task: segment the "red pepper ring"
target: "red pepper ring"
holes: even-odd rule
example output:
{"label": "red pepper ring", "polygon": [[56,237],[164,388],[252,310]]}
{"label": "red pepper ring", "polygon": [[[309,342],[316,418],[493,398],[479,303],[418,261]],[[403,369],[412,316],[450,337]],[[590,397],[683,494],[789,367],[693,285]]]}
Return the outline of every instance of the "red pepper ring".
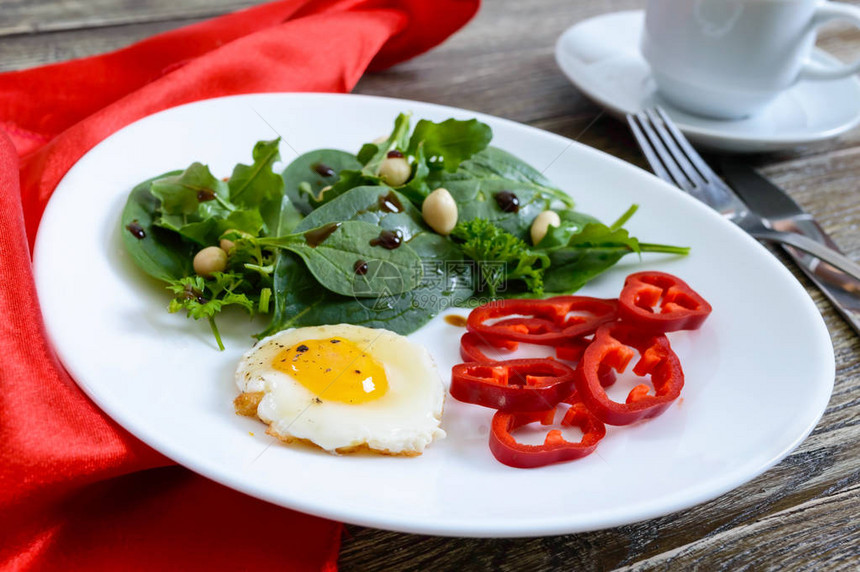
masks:
{"label": "red pepper ring", "polygon": [[[638,420],[655,417],[664,412],[679,395],[684,384],[684,376],[679,359],[672,349],[665,335],[644,333],[629,325],[618,323],[603,326],[598,330],[592,343],[585,351],[577,368],[576,387],[580,399],[600,420],[609,425],[628,425]],[[650,388],[643,384],[636,386],[629,394],[625,404],[612,401],[606,394],[601,373],[602,368],[608,365],[622,373],[635,354],[632,348],[639,350],[640,358],[632,370],[638,376],[650,376],[655,393],[650,395]]]}
{"label": "red pepper ring", "polygon": [[579,362],[585,350],[591,342],[591,340],[580,337],[568,340],[555,346],[556,357],[562,360],[574,362]]}
{"label": "red pepper ring", "polygon": [[[592,340],[582,337],[575,338],[555,347],[556,353],[556,357],[561,360],[578,363],[581,359],[586,348],[591,344]],[[608,387],[615,383],[616,379],[615,370],[607,364],[603,364],[598,372],[603,387]]]}
{"label": "red pepper ring", "polygon": [[516,350],[520,346],[518,342],[492,338],[488,340],[483,339],[479,336],[470,332],[466,332],[461,338],[460,345],[460,354],[462,359],[467,362],[493,363],[501,360],[492,358],[485,354],[480,346],[485,346],[492,347],[496,349],[503,349],[511,352]]}
{"label": "red pepper ring", "polygon": [[[588,335],[594,332],[600,325],[617,319],[617,300],[594,298],[582,296],[560,296],[543,300],[537,299],[509,299],[490,302],[473,310],[469,315],[467,321],[467,330],[487,338],[496,338],[542,345],[558,345],[574,337]],[[487,322],[499,319],[497,323],[489,324]]]}
{"label": "red pepper ring", "polygon": [[549,358],[542,359],[523,359],[484,363],[473,362],[455,365],[452,369],[450,392],[451,396],[460,401],[476,404],[504,411],[543,411],[554,407],[574,392],[575,371],[567,365]]}
{"label": "red pepper ring", "polygon": [[680,330],[693,330],[699,328],[713,309],[708,302],[681,279],[668,273],[653,271],[633,273],[627,277],[619,299],[618,313],[622,321],[629,323],[645,331],[661,333]]}
{"label": "red pepper ring", "polygon": [[532,468],[581,458],[593,452],[606,433],[605,425],[587,409],[584,404],[578,402],[571,405],[558,425],[565,426],[577,426],[584,432],[580,442],[571,442],[564,439],[559,429],[549,431],[543,444],[539,445],[522,444],[515,439],[511,433],[524,425],[535,422],[539,422],[544,425],[552,425],[557,410],[529,412],[508,413],[497,411],[492,420],[489,442],[490,449],[495,458],[506,465],[519,468]]}

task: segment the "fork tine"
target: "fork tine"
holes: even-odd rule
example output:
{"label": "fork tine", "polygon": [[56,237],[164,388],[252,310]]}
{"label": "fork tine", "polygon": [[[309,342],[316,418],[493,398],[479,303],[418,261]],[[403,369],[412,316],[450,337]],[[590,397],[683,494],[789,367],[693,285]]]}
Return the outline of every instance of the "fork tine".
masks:
{"label": "fork tine", "polygon": [[665,114],[661,115],[656,114],[654,109],[647,109],[645,112],[659,137],[676,161],[679,167],[693,184],[694,188],[706,184],[706,181],[690,160],[688,155],[699,156],[688,144],[686,148],[682,150],[677,141],[677,137],[685,138],[677,130],[674,134],[667,130],[667,127],[670,123]]}
{"label": "fork tine", "polygon": [[705,182],[710,183],[720,180],[715,173],[707,164],[675,125],[668,117],[662,107],[656,105],[655,110],[660,119],[684,153],[687,158],[693,165]]}
{"label": "fork tine", "polygon": [[629,126],[642,152],[655,174],[660,178],[674,184],[674,180],[671,175],[666,169],[655,152],[651,144],[640,127],[635,116],[631,114],[627,114],[626,118]]}
{"label": "fork tine", "polygon": [[679,167],[672,153],[657,134],[654,129],[650,118],[641,112],[635,114],[635,118],[642,131],[645,135],[648,145],[658,157],[660,162],[670,174],[670,177],[665,177],[659,174],[663,179],[686,191],[691,191],[694,186],[693,182],[689,179]]}

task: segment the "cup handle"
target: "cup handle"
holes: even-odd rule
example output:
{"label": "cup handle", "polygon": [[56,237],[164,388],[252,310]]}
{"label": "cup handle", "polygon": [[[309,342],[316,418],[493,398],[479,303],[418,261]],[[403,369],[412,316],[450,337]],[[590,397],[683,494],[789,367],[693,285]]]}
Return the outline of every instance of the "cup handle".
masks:
{"label": "cup handle", "polygon": [[[843,78],[860,72],[860,59],[850,64],[835,65],[823,65],[807,60],[802,67],[798,80],[830,80]],[[817,7],[812,25],[816,27],[832,20],[845,20],[860,28],[860,8],[848,4],[824,1]]]}

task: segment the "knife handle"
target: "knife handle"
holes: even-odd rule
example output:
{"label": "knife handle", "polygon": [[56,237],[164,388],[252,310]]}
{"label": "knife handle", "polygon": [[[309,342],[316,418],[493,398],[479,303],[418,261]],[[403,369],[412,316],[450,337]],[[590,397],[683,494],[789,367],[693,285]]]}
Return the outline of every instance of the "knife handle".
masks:
{"label": "knife handle", "polygon": [[822,260],[854,280],[860,282],[860,266],[849,259],[838,251],[830,248],[806,236],[792,232],[786,232],[769,229],[749,230],[750,235],[762,241],[773,242],[793,247]]}
{"label": "knife handle", "polygon": [[797,250],[789,246],[783,245],[784,250],[792,257],[799,267],[816,285],[832,304],[837,311],[859,335],[860,333],[860,282],[839,269],[810,255]]}
{"label": "knife handle", "polygon": [[[810,255],[787,246],[783,246],[784,249],[801,269],[828,299],[837,311],[856,332],[860,335],[860,281],[854,279],[835,267],[821,261]],[[792,220],[785,220],[773,226],[782,231],[802,233],[838,252],[838,247],[811,217],[803,218],[798,217]]]}

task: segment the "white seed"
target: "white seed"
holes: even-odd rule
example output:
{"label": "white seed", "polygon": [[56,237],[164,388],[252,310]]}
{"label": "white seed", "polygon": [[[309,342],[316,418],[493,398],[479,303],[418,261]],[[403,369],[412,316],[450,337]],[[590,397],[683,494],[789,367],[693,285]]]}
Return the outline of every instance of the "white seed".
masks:
{"label": "white seed", "polygon": [[230,251],[235,247],[235,243],[231,240],[225,238],[221,238],[219,242],[219,246],[224,252],[229,254]]}
{"label": "white seed", "polygon": [[426,197],[422,205],[422,215],[426,223],[435,231],[441,235],[448,235],[457,224],[458,216],[458,212],[456,203],[448,190],[443,188],[437,188]]}
{"label": "white seed", "polygon": [[209,277],[215,272],[222,272],[226,269],[227,261],[227,253],[219,247],[215,246],[210,246],[199,251],[195,256],[193,260],[193,267],[195,272],[199,275],[205,277]]}
{"label": "white seed", "polygon": [[549,210],[542,212],[536,216],[532,223],[530,230],[533,245],[538,245],[542,239],[546,236],[549,226],[559,227],[561,223],[559,215],[553,211]]}
{"label": "white seed", "polygon": [[403,185],[408,181],[411,175],[411,167],[405,157],[387,157],[382,162],[379,169],[379,176],[388,186],[397,187]]}

